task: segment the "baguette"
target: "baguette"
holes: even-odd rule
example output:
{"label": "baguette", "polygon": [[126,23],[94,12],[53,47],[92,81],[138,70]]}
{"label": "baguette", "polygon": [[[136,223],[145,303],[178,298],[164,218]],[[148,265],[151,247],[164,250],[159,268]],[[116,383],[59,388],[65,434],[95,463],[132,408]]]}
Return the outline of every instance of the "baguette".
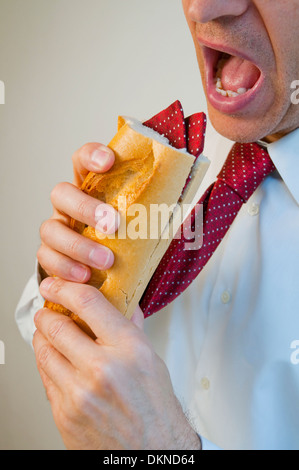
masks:
{"label": "baguette", "polygon": [[[115,155],[115,164],[106,174],[89,173],[82,185],[82,191],[99,200],[113,206],[120,214],[120,229],[125,226],[127,230],[134,218],[128,209],[134,204],[140,204],[147,210],[138,219],[139,223],[147,227],[147,237],[134,239],[129,237],[121,238],[119,234],[101,237],[94,228],[72,220],[71,227],[77,232],[90,239],[109,247],[115,254],[115,263],[110,269],[103,271],[91,268],[92,274],[89,284],[95,287],[127,318],[131,318],[152,276],[182,221],[178,209],[181,204],[191,204],[209,165],[209,161],[201,155],[195,162],[195,157],[184,150],[178,150],[170,145],[166,138],[131,118],[118,117],[118,132],[109,144]],[[153,229],[150,208],[152,204],[163,204],[172,207],[166,224],[159,223],[154,229],[158,236],[154,238],[149,237],[149,230]],[[62,306],[45,301],[45,307],[69,316],[90,336],[94,337],[92,331],[79,317]],[[191,179],[182,197],[182,190],[191,171]],[[170,237],[164,234],[169,231]]]}

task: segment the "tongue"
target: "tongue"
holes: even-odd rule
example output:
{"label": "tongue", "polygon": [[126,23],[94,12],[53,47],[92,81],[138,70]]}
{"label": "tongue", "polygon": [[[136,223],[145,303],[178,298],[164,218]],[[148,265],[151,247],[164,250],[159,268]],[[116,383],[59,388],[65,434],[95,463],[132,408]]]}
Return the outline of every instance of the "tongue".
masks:
{"label": "tongue", "polygon": [[221,79],[222,85],[225,90],[230,90],[236,92],[241,88],[249,89],[253,87],[259,78],[260,76],[260,72],[258,68],[252,63],[246,60],[233,56],[231,56],[226,62],[222,70]]}

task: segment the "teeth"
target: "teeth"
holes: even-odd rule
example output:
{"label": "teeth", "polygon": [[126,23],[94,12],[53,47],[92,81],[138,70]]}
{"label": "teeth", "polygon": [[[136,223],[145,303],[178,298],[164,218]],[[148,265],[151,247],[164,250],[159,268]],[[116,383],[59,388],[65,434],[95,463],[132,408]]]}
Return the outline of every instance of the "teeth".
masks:
{"label": "teeth", "polygon": [[230,97],[234,97],[238,96],[238,93],[228,90],[227,91],[227,95]]}
{"label": "teeth", "polygon": [[240,95],[244,94],[249,90],[245,88],[240,88],[235,92],[231,90],[224,90],[222,85],[221,76],[223,68],[229,56],[228,54],[222,54],[222,55],[217,65],[217,70],[215,79],[216,91],[223,96],[230,97],[236,97]]}
{"label": "teeth", "polygon": [[217,92],[223,96],[230,97],[236,97],[245,93],[249,90],[245,88],[239,88],[237,92],[235,92],[231,90],[224,90],[223,87],[221,80],[221,78],[216,76],[215,82],[216,90]]}
{"label": "teeth", "polygon": [[223,87],[222,88],[222,83],[220,78],[217,78],[216,87],[217,88],[222,89]]}
{"label": "teeth", "polygon": [[222,96],[226,96],[227,97],[228,96],[226,91],[222,89],[216,87],[216,91],[222,95]]}

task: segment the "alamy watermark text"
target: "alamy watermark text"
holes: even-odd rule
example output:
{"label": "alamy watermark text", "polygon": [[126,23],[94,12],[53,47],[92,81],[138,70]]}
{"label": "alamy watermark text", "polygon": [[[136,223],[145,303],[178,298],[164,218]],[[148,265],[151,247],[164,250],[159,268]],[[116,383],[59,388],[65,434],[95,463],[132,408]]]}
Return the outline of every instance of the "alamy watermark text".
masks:
{"label": "alamy watermark text", "polygon": [[290,359],[292,364],[295,365],[299,365],[299,340],[295,340],[291,343],[290,347],[292,351]]}
{"label": "alamy watermark text", "polygon": [[291,89],[294,90],[291,95],[291,100],[292,104],[297,105],[299,104],[299,80],[294,80],[291,85]]}

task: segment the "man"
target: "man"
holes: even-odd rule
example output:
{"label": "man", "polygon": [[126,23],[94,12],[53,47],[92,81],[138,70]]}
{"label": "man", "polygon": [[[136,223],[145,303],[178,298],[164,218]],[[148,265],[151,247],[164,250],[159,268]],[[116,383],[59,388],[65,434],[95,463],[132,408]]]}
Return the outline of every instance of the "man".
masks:
{"label": "man", "polygon": [[[55,421],[67,447],[71,449],[211,449],[299,449],[299,366],[292,361],[292,346],[299,336],[299,321],[297,302],[299,267],[298,231],[299,227],[299,191],[297,181],[299,134],[299,108],[291,98],[294,80],[299,79],[299,51],[295,39],[299,21],[299,0],[183,0],[184,11],[193,37],[207,100],[210,122],[222,137],[209,127],[205,152],[212,162],[203,184],[203,191],[215,180],[225,161],[233,141],[248,143],[263,140],[276,169],[266,179],[242,208],[214,255],[188,290],[166,309],[144,322],[139,307],[130,323],[93,288],[84,284],[90,276],[89,266],[105,269],[113,264],[113,254],[68,229],[69,216],[95,227],[98,202],[81,192],[78,187],[89,170],[103,172],[113,165],[113,153],[100,144],[87,144],[74,155],[74,185],[60,184],[52,192],[54,215],[41,228],[42,245],[38,253],[39,263],[48,277],[40,285],[41,298],[37,291],[37,281],[32,278],[18,306],[17,320],[25,338],[30,339],[33,329],[33,316],[44,298],[64,305],[82,317],[91,327],[98,339],[94,342],[82,332],[67,318],[42,308],[34,317],[36,327],[33,342],[38,367],[51,404]],[[155,354],[152,341],[168,366]],[[191,419],[192,425],[187,419],[182,406]],[[53,272],[61,279],[53,279]],[[116,220],[112,211],[110,220]]]}

